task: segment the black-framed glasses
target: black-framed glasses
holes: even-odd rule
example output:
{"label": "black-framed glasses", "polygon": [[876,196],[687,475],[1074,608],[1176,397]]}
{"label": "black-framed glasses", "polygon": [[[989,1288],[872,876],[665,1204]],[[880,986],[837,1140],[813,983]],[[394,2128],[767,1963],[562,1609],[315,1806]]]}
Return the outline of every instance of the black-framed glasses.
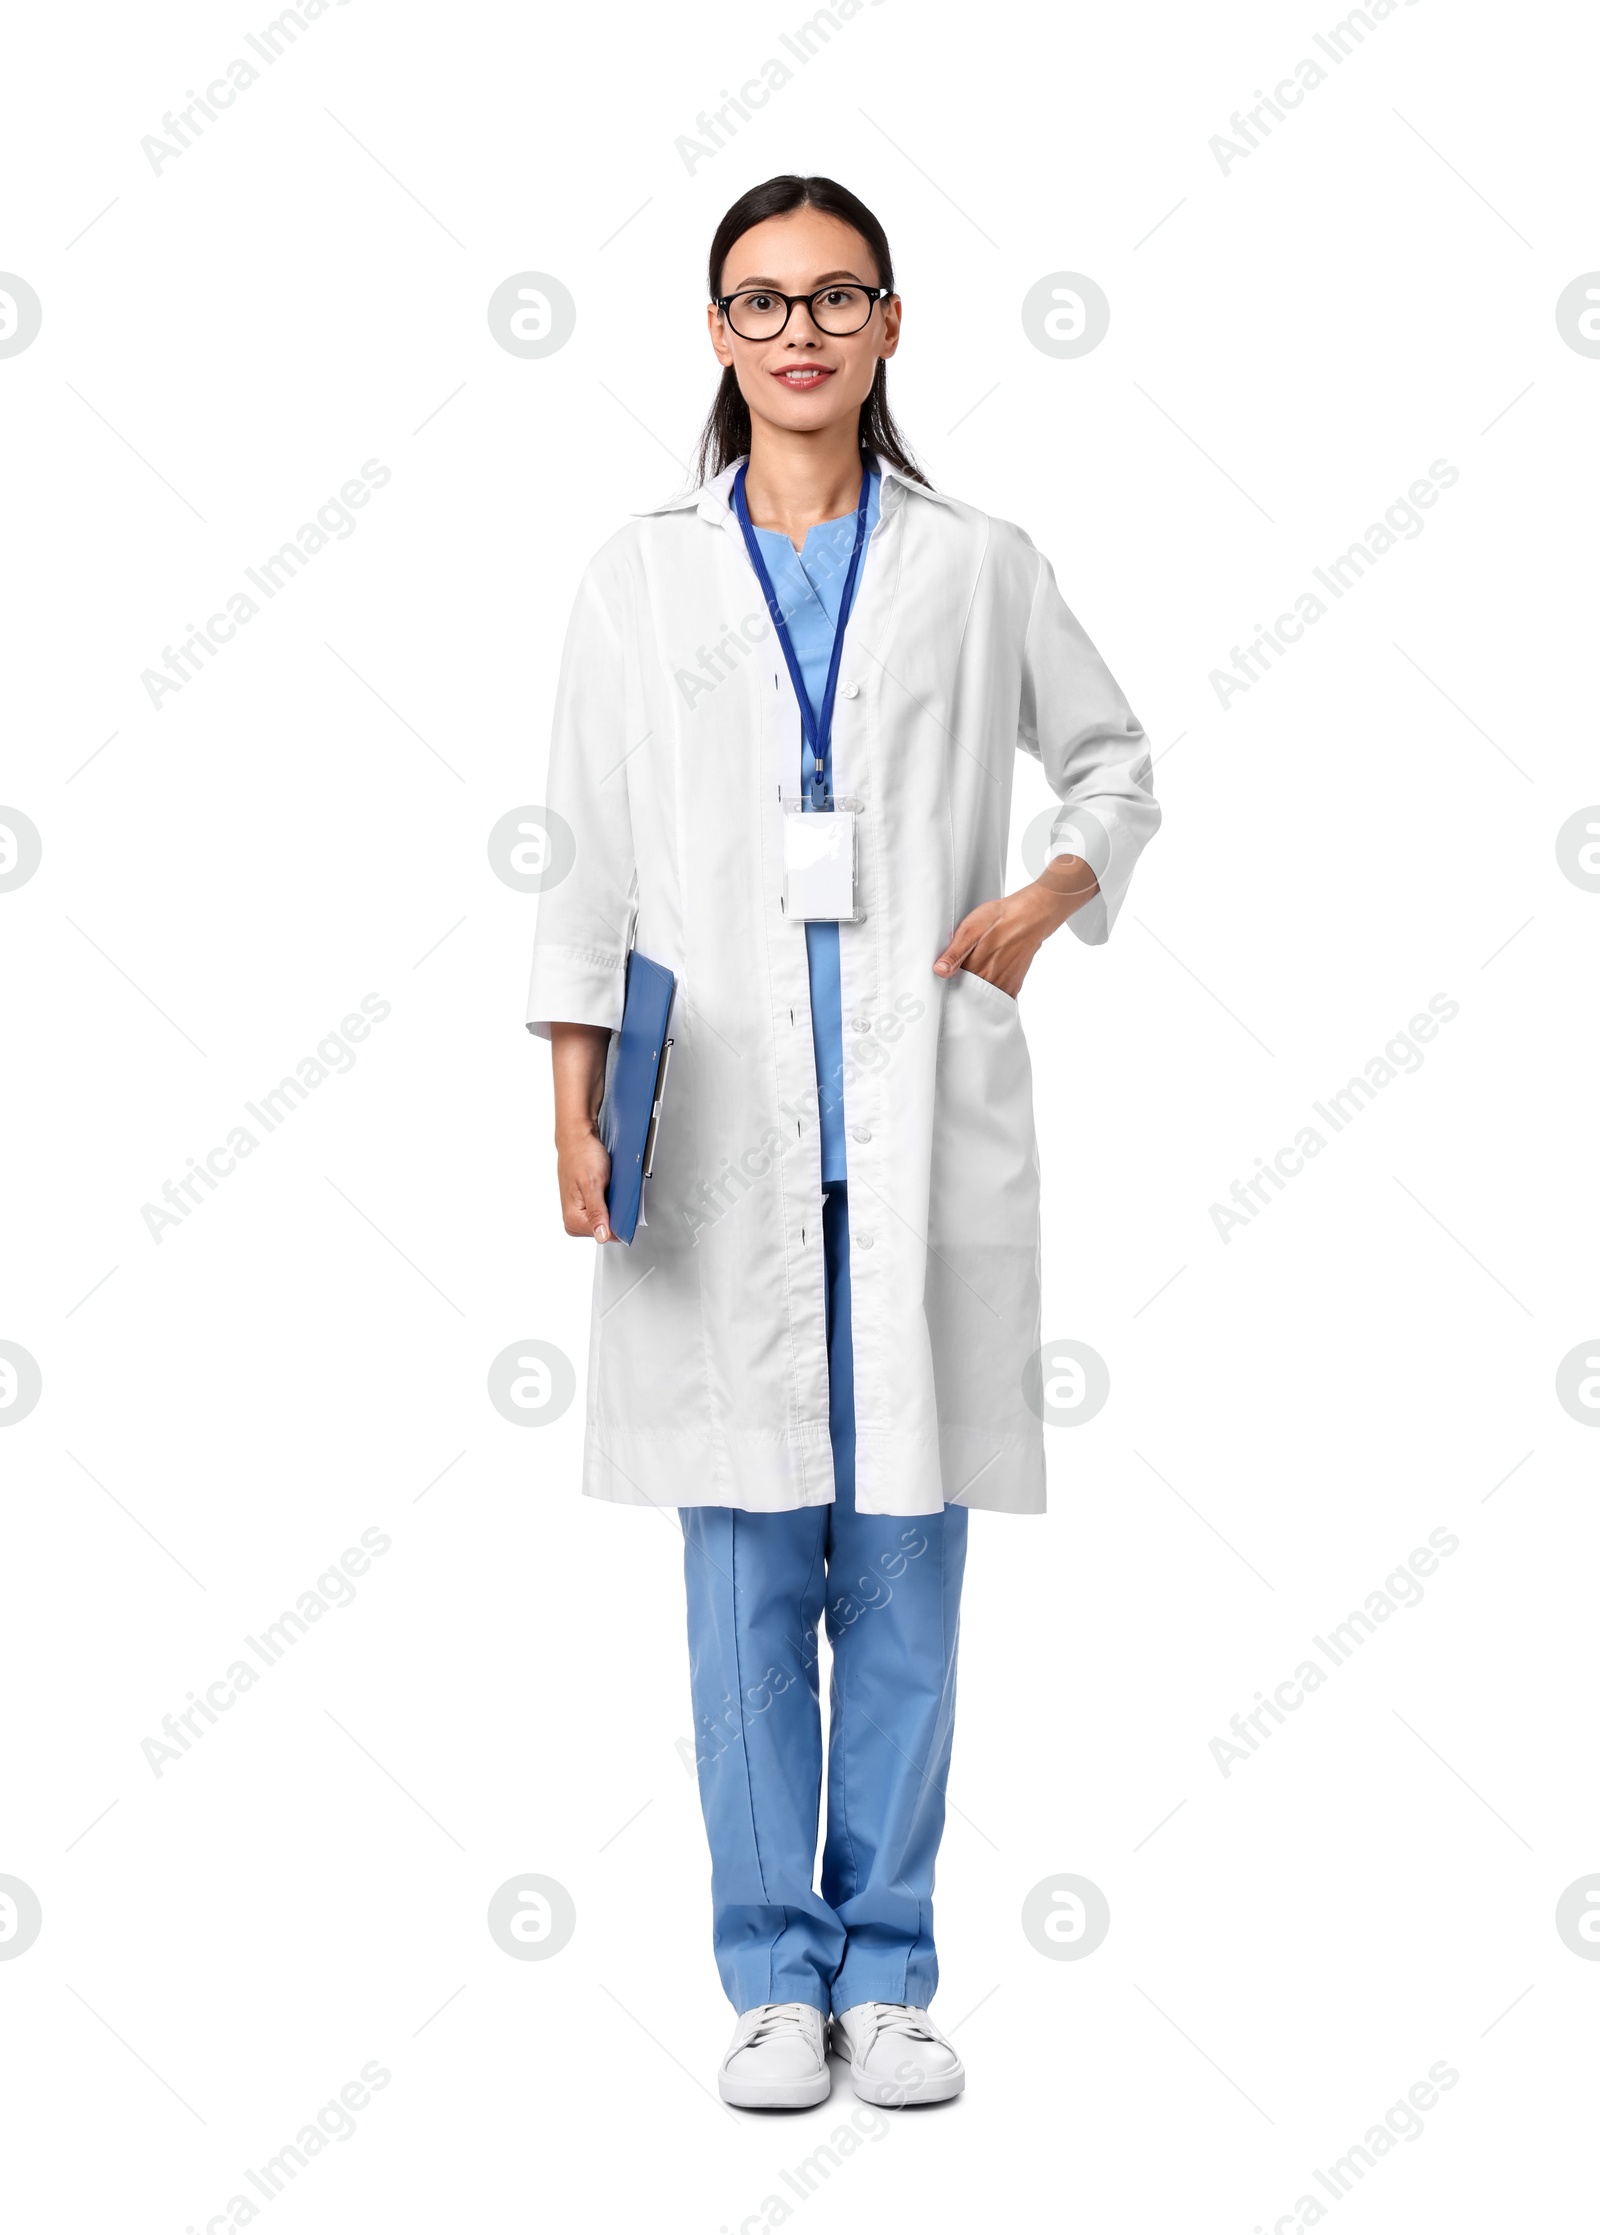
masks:
{"label": "black-framed glasses", "polygon": [[751,288],[713,301],[734,333],[742,338],[761,341],[774,339],[784,330],[795,305],[805,304],[814,325],[824,334],[840,338],[859,332],[869,321],[876,304],[889,298],[891,290],[886,286],[869,287],[856,283],[835,283],[802,295],[786,295],[773,289]]}

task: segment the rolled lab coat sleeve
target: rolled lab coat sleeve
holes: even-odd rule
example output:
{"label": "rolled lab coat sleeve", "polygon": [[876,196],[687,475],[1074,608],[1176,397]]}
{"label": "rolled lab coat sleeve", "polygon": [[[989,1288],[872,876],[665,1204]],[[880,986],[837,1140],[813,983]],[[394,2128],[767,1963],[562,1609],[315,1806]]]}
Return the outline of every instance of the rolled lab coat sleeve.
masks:
{"label": "rolled lab coat sleeve", "polygon": [[529,1031],[547,1040],[554,1021],[621,1027],[635,863],[627,777],[625,660],[615,584],[601,559],[590,566],[580,586],[565,641],[556,698],[545,798],[550,813],[550,862],[557,866],[571,849],[570,866],[540,892],[526,1018]]}
{"label": "rolled lab coat sleeve", "polygon": [[1151,759],[1147,737],[1102,659],[1063,600],[1050,565],[1041,554],[1025,641],[1018,746],[1040,761],[1049,784],[1063,804],[1052,824],[1047,858],[1073,853],[1088,862],[1099,882],[1099,893],[1069,919],[1072,930],[1088,945],[1106,941],[1139,855],[1160,824],[1160,810],[1153,795]]}

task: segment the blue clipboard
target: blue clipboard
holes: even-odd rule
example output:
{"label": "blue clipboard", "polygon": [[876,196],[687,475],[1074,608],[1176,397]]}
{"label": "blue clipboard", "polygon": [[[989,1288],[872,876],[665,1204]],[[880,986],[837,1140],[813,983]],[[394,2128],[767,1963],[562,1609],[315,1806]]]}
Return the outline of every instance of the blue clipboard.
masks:
{"label": "blue clipboard", "polygon": [[631,949],[627,958],[623,1017],[599,1118],[600,1137],[611,1160],[606,1207],[610,1227],[620,1240],[630,1245],[642,1220],[643,1187],[652,1167],[672,1040],[667,1034],[676,982],[671,971]]}

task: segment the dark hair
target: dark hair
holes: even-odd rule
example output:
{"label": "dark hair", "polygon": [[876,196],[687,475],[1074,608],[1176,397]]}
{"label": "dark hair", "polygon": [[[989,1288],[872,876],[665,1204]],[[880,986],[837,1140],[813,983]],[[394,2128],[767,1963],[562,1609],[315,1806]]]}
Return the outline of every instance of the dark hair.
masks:
{"label": "dark hair", "polygon": [[[814,208],[849,225],[862,236],[876,263],[878,284],[894,289],[890,244],[878,218],[855,196],[831,178],[777,175],[743,194],[725,213],[713,237],[708,261],[710,298],[721,294],[723,266],[735,242],[755,224],[803,208]],[[705,482],[751,450],[751,416],[732,366],[724,368],[716,397],[700,437],[697,478]],[[886,391],[886,362],[880,358],[859,418],[859,439],[863,450],[877,452],[909,479],[928,485],[890,411]]]}

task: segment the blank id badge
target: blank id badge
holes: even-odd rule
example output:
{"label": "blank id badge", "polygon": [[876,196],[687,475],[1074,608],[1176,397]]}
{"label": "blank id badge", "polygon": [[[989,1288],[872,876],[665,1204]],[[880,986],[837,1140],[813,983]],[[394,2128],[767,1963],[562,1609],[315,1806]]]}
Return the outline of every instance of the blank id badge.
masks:
{"label": "blank id badge", "polygon": [[807,809],[803,800],[783,800],[784,854],[784,910],[789,919],[800,922],[862,921],[865,912],[858,900],[857,833],[860,801],[840,796],[824,809]]}

